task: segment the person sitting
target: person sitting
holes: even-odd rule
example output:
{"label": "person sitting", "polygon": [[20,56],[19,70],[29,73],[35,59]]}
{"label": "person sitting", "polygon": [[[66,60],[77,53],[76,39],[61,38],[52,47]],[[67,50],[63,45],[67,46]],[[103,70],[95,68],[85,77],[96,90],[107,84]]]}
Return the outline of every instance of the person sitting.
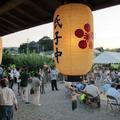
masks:
{"label": "person sitting", "polygon": [[111,84],[109,82],[105,81],[103,82],[105,82],[103,86],[101,86],[101,91],[103,94],[107,94],[106,93],[111,86]]}
{"label": "person sitting", "polygon": [[119,93],[120,93],[120,84],[118,84],[116,88]]}
{"label": "person sitting", "polygon": [[106,94],[111,96],[115,98],[116,98],[116,99],[120,105],[120,94],[118,90],[116,88],[116,84],[114,82],[108,90]]}
{"label": "person sitting", "polygon": [[98,109],[100,106],[100,92],[98,88],[95,84],[95,81],[90,81],[90,84],[85,87],[84,91],[90,95],[94,97],[93,98],[92,101],[96,101],[97,103]]}
{"label": "person sitting", "polygon": [[109,73],[108,73],[105,80],[103,81],[110,83],[111,85],[112,81],[112,78]]}
{"label": "person sitting", "polygon": [[79,91],[83,90],[86,86],[86,83],[85,85],[84,81],[77,83],[75,86],[78,91]]}
{"label": "person sitting", "polygon": [[65,88],[65,93],[71,94],[72,90],[73,92],[72,82],[67,82],[66,80],[64,83],[66,90]]}

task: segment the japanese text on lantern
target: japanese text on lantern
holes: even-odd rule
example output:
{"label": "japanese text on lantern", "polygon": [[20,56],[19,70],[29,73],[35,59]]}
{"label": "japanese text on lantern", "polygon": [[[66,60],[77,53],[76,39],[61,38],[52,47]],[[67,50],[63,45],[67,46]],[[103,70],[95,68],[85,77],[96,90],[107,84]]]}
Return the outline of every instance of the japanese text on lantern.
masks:
{"label": "japanese text on lantern", "polygon": [[62,50],[61,52],[58,47],[59,41],[62,37],[60,34],[60,29],[62,29],[62,23],[59,15],[57,15],[55,16],[54,25],[54,35],[55,37],[54,38],[56,47],[55,50],[55,57],[58,64],[59,62],[59,58],[62,54]]}

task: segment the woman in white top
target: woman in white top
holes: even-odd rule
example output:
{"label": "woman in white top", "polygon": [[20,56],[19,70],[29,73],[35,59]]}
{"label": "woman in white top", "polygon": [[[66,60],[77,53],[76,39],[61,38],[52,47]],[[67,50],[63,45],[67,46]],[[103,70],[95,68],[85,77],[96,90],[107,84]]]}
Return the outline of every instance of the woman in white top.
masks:
{"label": "woman in white top", "polygon": [[21,81],[19,77],[20,77],[20,73],[18,68],[17,67],[15,74],[16,81],[18,86],[18,95],[20,95],[20,83]]}

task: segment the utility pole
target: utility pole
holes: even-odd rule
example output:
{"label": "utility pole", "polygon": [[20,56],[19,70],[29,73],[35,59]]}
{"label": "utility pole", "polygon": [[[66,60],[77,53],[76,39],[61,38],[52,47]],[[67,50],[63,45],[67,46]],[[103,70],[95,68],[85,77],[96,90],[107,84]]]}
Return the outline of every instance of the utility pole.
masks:
{"label": "utility pole", "polygon": [[27,54],[29,54],[29,38],[27,38]]}

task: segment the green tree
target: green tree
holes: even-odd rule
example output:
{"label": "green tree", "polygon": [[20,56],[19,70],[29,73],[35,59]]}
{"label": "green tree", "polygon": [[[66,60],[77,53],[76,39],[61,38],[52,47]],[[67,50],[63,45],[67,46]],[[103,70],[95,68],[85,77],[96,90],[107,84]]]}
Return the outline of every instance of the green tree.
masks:
{"label": "green tree", "polygon": [[43,63],[47,63],[48,65],[52,64],[53,61],[51,60],[53,59],[45,56],[39,56],[41,55],[34,53],[30,53],[32,54],[20,54],[15,57],[14,60],[17,67],[21,67],[25,66],[30,69],[28,70],[31,71],[36,71],[41,67],[45,64]]}
{"label": "green tree", "polygon": [[37,53],[38,51],[38,46],[36,42],[33,41],[29,43],[28,48],[30,53],[35,52]]}
{"label": "green tree", "polygon": [[44,37],[40,39],[37,43],[39,44],[39,50],[42,51],[49,51],[53,50],[53,40],[46,36],[44,36]]}
{"label": "green tree", "polygon": [[5,50],[3,51],[2,64],[8,67],[9,66],[11,66],[9,65],[14,63],[14,59],[10,51],[11,50]]}
{"label": "green tree", "polygon": [[104,48],[103,47],[102,47],[95,48],[101,52],[104,52]]}
{"label": "green tree", "polygon": [[19,53],[27,53],[27,47],[28,43],[23,43],[25,44],[20,45],[19,50],[18,48]]}
{"label": "green tree", "polygon": [[45,36],[42,38],[37,42],[33,41],[29,43],[25,43],[21,45],[20,45],[19,49],[19,53],[27,53],[27,52],[29,48],[29,52],[32,53],[32,52],[39,53],[43,51],[49,51],[53,50],[53,40],[48,37],[49,36]]}

